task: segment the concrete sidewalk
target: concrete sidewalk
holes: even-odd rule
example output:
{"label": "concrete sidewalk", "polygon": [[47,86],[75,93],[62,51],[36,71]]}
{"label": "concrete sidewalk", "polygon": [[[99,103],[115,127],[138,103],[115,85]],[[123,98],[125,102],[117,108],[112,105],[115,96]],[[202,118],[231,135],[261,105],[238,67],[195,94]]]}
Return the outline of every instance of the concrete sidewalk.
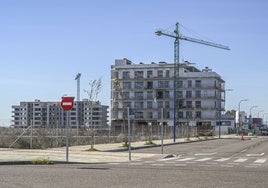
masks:
{"label": "concrete sidewalk", "polygon": [[[90,145],[76,146],[69,147],[69,162],[78,163],[108,163],[129,162],[129,152],[123,152],[129,149],[122,147],[123,143],[111,143],[109,144],[99,144],[94,146],[98,151],[94,152],[90,151],[86,151],[90,148]],[[0,148],[0,164],[9,164],[28,163],[35,160],[40,159],[48,159],[56,163],[59,162],[66,162],[66,147],[60,147],[62,148],[38,149],[20,149],[4,148]],[[164,140],[163,142],[165,146],[166,145],[180,144],[199,141],[203,141],[218,138],[216,137],[209,137],[206,139],[203,137],[199,138],[191,138],[188,140],[184,138],[177,138],[175,144],[173,139]],[[135,161],[147,158],[159,158],[163,157],[160,153],[160,149],[158,154],[152,154],[138,153],[136,152],[131,154],[131,160]],[[161,147],[161,140],[153,140],[154,145],[145,145],[145,141],[135,142],[131,143],[132,150],[137,149],[149,147]],[[229,138],[240,139],[240,136],[230,135],[224,135],[220,138]]]}

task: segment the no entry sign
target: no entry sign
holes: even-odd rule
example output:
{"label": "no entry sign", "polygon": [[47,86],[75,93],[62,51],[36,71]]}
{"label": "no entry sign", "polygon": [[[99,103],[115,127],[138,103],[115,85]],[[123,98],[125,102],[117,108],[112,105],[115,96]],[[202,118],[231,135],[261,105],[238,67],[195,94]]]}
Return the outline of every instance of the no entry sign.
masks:
{"label": "no entry sign", "polygon": [[61,106],[64,111],[68,111],[72,109],[74,104],[74,98],[72,97],[62,97]]}

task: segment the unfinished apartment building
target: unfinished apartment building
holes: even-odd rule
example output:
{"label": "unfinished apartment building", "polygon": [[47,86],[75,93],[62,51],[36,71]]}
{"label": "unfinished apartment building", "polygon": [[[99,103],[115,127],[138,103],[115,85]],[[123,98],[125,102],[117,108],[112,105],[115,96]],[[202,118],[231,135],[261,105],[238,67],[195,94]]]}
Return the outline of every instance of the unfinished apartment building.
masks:
{"label": "unfinished apartment building", "polygon": [[52,128],[55,127],[64,127],[68,124],[72,127],[86,128],[92,126],[96,128],[107,128],[108,124],[108,106],[103,105],[98,101],[92,103],[93,104],[92,113],[91,112],[91,103],[87,99],[80,101],[75,101],[74,106],[69,113],[69,121],[67,121],[67,112],[63,111],[61,107],[60,102],[43,102],[39,100],[36,100],[32,102],[20,102],[20,105],[12,106],[12,127],[28,127],[30,124],[34,127]]}
{"label": "unfinished apartment building", "polygon": [[163,62],[146,64],[142,63],[136,64],[125,58],[115,60],[115,64],[111,66],[111,127],[121,127],[127,120],[127,108],[129,108],[131,118],[137,125],[147,125],[150,123],[158,123],[162,121],[173,127],[175,119],[176,125],[205,126],[216,126],[220,120],[222,111],[224,110],[225,102],[225,94],[224,81],[220,75],[208,68],[201,70],[193,66],[187,61],[180,63],[179,68],[179,72],[176,77],[177,81],[176,96],[176,100],[174,100],[174,64]]}

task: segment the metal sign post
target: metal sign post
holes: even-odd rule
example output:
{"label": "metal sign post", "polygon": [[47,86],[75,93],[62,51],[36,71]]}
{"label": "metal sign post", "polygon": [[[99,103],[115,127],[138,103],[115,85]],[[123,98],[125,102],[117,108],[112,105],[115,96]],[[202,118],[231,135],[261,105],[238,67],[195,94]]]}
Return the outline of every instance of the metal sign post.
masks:
{"label": "metal sign post", "polygon": [[131,130],[130,123],[130,118],[129,107],[127,108],[128,120],[128,140],[129,146],[128,144],[129,150],[129,161],[131,161],[131,133],[130,128]]}
{"label": "metal sign post", "polygon": [[70,116],[69,111],[73,108],[74,102],[74,97],[62,97],[61,106],[64,111],[67,111],[66,129],[66,162],[69,162],[69,129],[70,119],[69,121]]}

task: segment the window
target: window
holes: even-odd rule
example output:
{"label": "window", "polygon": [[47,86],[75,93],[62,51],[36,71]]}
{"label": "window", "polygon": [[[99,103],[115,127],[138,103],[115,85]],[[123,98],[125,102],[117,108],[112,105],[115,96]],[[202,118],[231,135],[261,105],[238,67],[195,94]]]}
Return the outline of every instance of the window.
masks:
{"label": "window", "polygon": [[179,105],[178,103],[180,109],[181,108],[183,107],[183,100],[179,100]]}
{"label": "window", "polygon": [[170,108],[170,105],[168,101],[165,101],[165,106],[163,107],[167,108]]}
{"label": "window", "polygon": [[177,83],[177,85],[178,83],[177,88],[182,88],[183,86],[183,81],[178,81]]}
{"label": "window", "polygon": [[169,91],[165,91],[164,94],[164,98],[170,98],[170,94]]}
{"label": "window", "polygon": [[188,108],[192,108],[192,101],[186,101],[186,107]]}
{"label": "window", "polygon": [[163,91],[157,91],[156,96],[157,99],[163,99]]}
{"label": "window", "polygon": [[142,109],[143,107],[143,102],[135,102],[134,106],[135,104],[135,109]]}
{"label": "window", "polygon": [[153,99],[153,92],[152,91],[148,91],[147,94],[147,99]]}
{"label": "window", "polygon": [[201,91],[199,90],[198,89],[195,93],[195,97],[197,98],[201,98]]}
{"label": "window", "polygon": [[157,72],[157,76],[160,78],[163,78],[163,71],[162,70],[158,70]]}
{"label": "window", "polygon": [[197,108],[201,108],[201,101],[196,101],[195,104],[196,109]]}
{"label": "window", "polygon": [[135,112],[135,118],[140,119],[144,118],[143,117],[143,112]]}
{"label": "window", "polygon": [[170,71],[168,70],[166,70],[166,76],[167,78],[170,77]]}
{"label": "window", "polygon": [[198,87],[200,88],[201,86],[201,80],[196,80],[195,83],[195,87],[199,88]]}
{"label": "window", "polygon": [[135,71],[134,75],[135,73],[135,78],[143,78],[143,76],[144,72],[142,71]]}
{"label": "window", "polygon": [[127,108],[127,107],[131,108],[131,102],[124,102],[123,104],[123,108]]}
{"label": "window", "polygon": [[183,118],[183,112],[179,111],[178,114],[178,118]]}
{"label": "window", "polygon": [[123,92],[123,95],[124,99],[129,99],[130,97],[130,93],[128,92]]}
{"label": "window", "polygon": [[183,91],[177,91],[177,94],[178,98],[183,98]]}
{"label": "window", "polygon": [[159,108],[163,108],[163,102],[161,101],[157,103],[157,107]]}
{"label": "window", "polygon": [[147,108],[153,108],[153,103],[151,102],[147,102]]}
{"label": "window", "polygon": [[201,111],[197,111],[196,114],[196,118],[201,118]]}
{"label": "window", "polygon": [[191,98],[192,96],[192,91],[186,91],[186,98]]}
{"label": "window", "polygon": [[123,82],[123,89],[131,89],[131,82]]}
{"label": "window", "polygon": [[147,84],[147,89],[153,89],[153,82],[152,81],[148,81]]}
{"label": "window", "polygon": [[123,79],[127,79],[130,78],[130,72],[128,71],[124,71],[123,74]]}
{"label": "window", "polygon": [[134,84],[135,89],[143,89],[144,87],[144,83],[142,82],[135,82],[135,86]]}
{"label": "window", "polygon": [[169,82],[167,81],[159,81],[158,84],[158,88],[168,88],[169,86]]}
{"label": "window", "polygon": [[135,92],[135,98],[138,99],[143,99],[143,92]]}
{"label": "window", "polygon": [[186,114],[186,118],[188,119],[192,118],[192,111],[187,111]]}
{"label": "window", "polygon": [[152,78],[153,76],[153,71],[149,70],[151,71],[147,71],[147,78]]}
{"label": "window", "polygon": [[192,86],[192,80],[188,80],[188,88],[191,88]]}

